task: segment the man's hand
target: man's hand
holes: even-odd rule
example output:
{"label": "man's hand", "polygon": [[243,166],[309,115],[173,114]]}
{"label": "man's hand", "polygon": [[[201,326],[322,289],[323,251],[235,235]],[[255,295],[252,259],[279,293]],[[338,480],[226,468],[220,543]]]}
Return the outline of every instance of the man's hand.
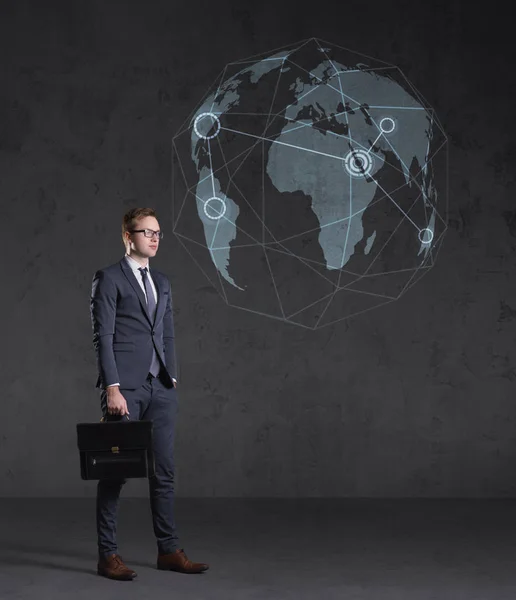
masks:
{"label": "man's hand", "polygon": [[119,386],[113,386],[107,388],[107,410],[109,414],[119,414],[123,416],[129,413],[126,400],[120,391]]}

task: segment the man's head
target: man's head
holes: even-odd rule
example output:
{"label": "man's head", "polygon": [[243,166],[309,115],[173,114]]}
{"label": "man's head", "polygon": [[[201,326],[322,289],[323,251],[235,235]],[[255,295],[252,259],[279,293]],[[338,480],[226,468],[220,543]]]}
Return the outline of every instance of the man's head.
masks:
{"label": "man's head", "polygon": [[154,257],[158,250],[160,239],[160,235],[152,234],[152,237],[146,237],[153,232],[160,232],[159,225],[155,211],[150,208],[133,208],[124,215],[122,225],[122,237],[127,253],[132,256],[147,259]]}

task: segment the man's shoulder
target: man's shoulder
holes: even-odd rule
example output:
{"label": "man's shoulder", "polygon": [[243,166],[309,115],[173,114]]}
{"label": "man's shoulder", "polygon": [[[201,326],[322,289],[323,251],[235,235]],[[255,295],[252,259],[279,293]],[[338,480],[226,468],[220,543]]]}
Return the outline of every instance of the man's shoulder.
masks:
{"label": "man's shoulder", "polygon": [[98,269],[95,273],[96,276],[109,275],[107,276],[117,274],[120,272],[121,264],[122,261],[117,261],[117,262],[102,268]]}

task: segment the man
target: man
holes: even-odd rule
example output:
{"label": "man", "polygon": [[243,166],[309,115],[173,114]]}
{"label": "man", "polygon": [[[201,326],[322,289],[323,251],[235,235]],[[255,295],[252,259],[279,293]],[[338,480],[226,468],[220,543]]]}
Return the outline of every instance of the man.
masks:
{"label": "man", "polygon": [[[95,273],[92,284],[91,313],[94,346],[96,353],[99,375],[96,386],[101,389],[101,405],[103,416],[108,420],[127,418],[135,420],[149,420],[153,422],[153,448],[155,459],[155,475],[148,479],[153,526],[158,548],[157,568],[188,573],[200,573],[208,569],[208,564],[191,562],[179,545],[174,516],[174,470],[173,449],[175,418],[177,413],[176,368],[171,286],[166,275],[149,267],[149,259],[156,256],[162,235],[155,212],[149,208],[137,208],[129,211],[122,219],[122,236],[127,254],[118,262]],[[124,564],[118,552],[116,537],[117,515],[120,492],[126,480],[101,480],[97,488],[96,515],[99,556],[97,570],[99,575],[118,580],[133,580],[137,574]]]}

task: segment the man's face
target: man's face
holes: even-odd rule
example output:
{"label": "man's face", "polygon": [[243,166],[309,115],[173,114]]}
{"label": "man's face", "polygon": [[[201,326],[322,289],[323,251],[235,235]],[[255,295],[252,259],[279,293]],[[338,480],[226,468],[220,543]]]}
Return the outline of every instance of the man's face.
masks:
{"label": "man's face", "polygon": [[[126,232],[126,239],[128,239],[130,243],[131,252],[146,258],[151,258],[156,255],[160,242],[159,237],[155,235],[151,238],[146,237],[143,231],[128,234]],[[133,229],[136,230],[140,230],[149,229],[155,231],[159,231],[160,229],[159,224],[156,218],[149,216],[139,219],[136,223]]]}

